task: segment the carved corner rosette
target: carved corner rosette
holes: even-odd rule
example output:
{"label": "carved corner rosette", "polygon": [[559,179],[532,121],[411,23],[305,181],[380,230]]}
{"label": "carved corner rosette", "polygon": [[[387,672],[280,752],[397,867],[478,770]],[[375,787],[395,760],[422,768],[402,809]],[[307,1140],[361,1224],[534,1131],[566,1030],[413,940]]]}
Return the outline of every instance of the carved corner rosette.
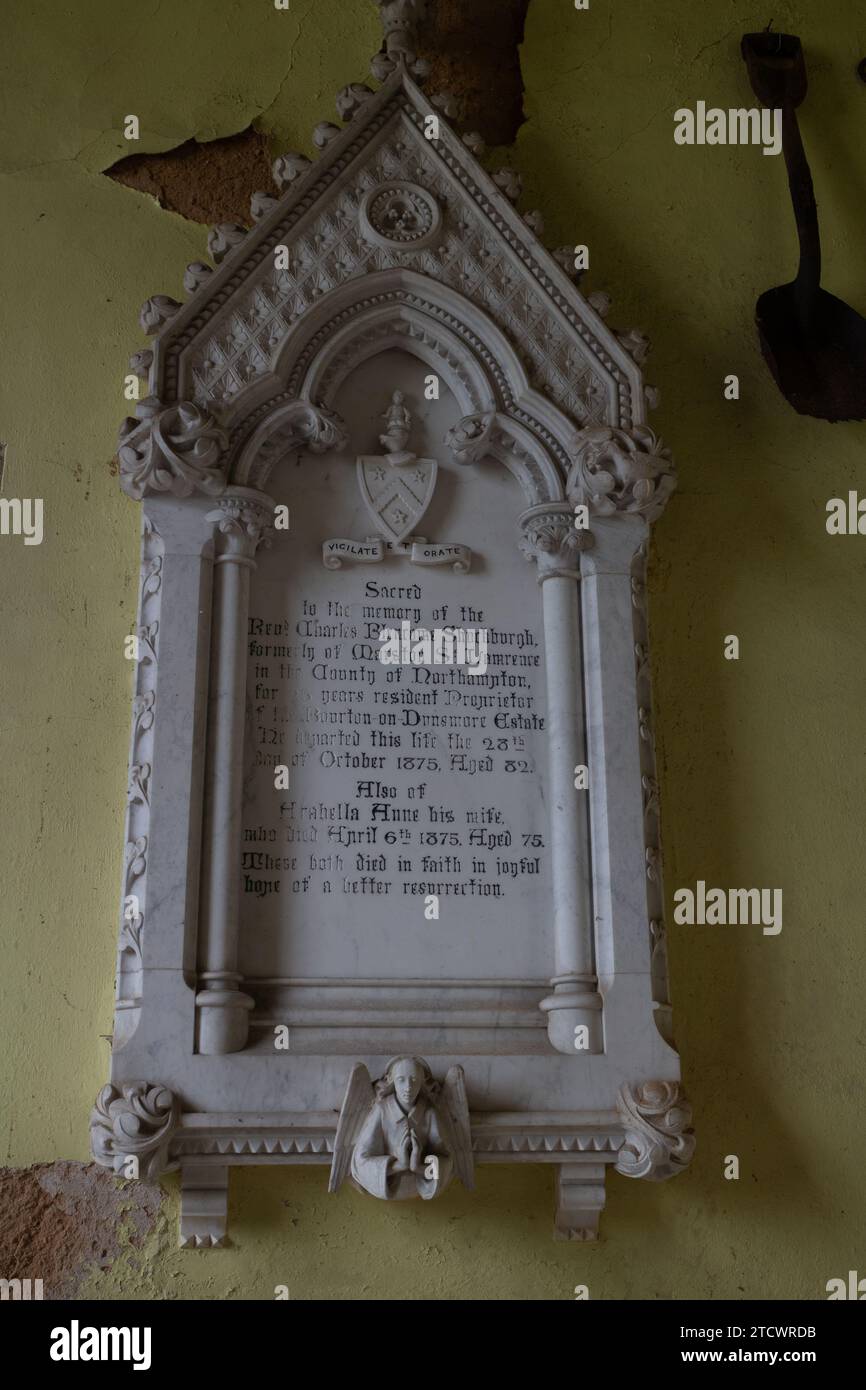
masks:
{"label": "carved corner rosette", "polygon": [[141,401],[136,409],[136,418],[127,418],[121,426],[118,451],[122,489],[133,499],[140,500],[147,494],[166,492],[183,499],[196,491],[209,495],[217,495],[225,489],[226,481],[224,454],[229,439],[211,415],[196,405],[184,401],[165,404],[152,395]]}
{"label": "carved corner rosette", "polygon": [[136,1083],[118,1088],[109,1084],[101,1089],[91,1114],[91,1147],[96,1162],[122,1176],[154,1182],[168,1166],[169,1145],[178,1122],[180,1106],[177,1097],[164,1086],[148,1083]]}
{"label": "carved corner rosette", "polygon": [[579,558],[580,552],[593,548],[593,537],[587,529],[576,527],[573,507],[568,503],[548,503],[531,508],[520,516],[521,535],[519,543],[520,549],[526,559],[537,563],[539,584],[550,578],[560,577],[580,579]]}
{"label": "carved corner rosette", "polygon": [[651,523],[660,515],[677,484],[676,469],[670,451],[648,426],[637,426],[630,430],[607,426],[588,426],[576,436],[573,460],[567,480],[567,496],[574,505],[587,505],[591,514],[604,517],[626,513],[639,515]]}
{"label": "carved corner rosette", "polygon": [[684,1170],[692,1159],[696,1141],[691,1127],[692,1111],[679,1082],[667,1081],[647,1081],[635,1085],[625,1084],[620,1089],[617,1105],[624,1122],[625,1141],[617,1157],[616,1171],[626,1176],[657,1181],[665,1180]]}

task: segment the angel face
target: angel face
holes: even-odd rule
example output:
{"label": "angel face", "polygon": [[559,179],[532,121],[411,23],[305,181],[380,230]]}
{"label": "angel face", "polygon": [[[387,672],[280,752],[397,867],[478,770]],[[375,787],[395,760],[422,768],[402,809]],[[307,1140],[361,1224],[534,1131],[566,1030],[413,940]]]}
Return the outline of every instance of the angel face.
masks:
{"label": "angel face", "polygon": [[396,1097],[404,1110],[410,1110],[414,1105],[420,1092],[424,1078],[423,1072],[414,1059],[410,1057],[397,1059],[391,1069],[391,1079]]}

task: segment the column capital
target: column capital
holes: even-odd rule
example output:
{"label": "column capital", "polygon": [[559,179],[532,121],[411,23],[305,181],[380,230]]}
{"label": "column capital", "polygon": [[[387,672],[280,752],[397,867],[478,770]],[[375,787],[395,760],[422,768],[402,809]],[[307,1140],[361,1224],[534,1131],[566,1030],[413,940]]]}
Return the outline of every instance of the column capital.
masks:
{"label": "column capital", "polygon": [[575,528],[574,507],[568,502],[552,502],[538,505],[522,513],[519,519],[521,534],[519,546],[526,559],[538,563],[539,583],[558,576],[580,580],[579,552],[592,548],[593,538],[587,530]]}
{"label": "column capital", "polygon": [[259,545],[269,546],[273,529],[272,524],[275,506],[273,499],[253,489],[233,487],[218,498],[214,509],[207,514],[206,519],[215,528],[216,550],[216,563],[233,561],[253,564]]}

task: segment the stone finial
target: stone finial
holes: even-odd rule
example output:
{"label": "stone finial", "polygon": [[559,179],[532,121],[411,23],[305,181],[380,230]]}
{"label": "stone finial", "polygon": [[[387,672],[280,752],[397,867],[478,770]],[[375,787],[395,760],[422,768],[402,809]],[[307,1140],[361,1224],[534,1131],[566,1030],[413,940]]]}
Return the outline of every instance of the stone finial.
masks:
{"label": "stone finial", "polygon": [[555,249],[552,253],[554,259],[560,267],[564,270],[568,277],[578,283],[586,272],[575,268],[575,248],[571,246],[563,246]]}
{"label": "stone finial", "polygon": [[247,234],[247,229],[239,224],[233,223],[225,223],[214,226],[209,232],[207,241],[208,251],[215,263],[219,264],[229,253],[242,243]]}
{"label": "stone finial", "polygon": [[309,158],[298,152],[289,152],[275,159],[272,169],[273,176],[278,188],[283,189],[305,173],[312,166],[312,162]]}
{"label": "stone finial", "polygon": [[183,279],[184,290],[189,294],[194,294],[214,272],[213,267],[203,262],[192,262],[187,267]]}
{"label": "stone finial", "polygon": [[250,202],[250,210],[253,221],[257,222],[263,219],[277,205],[278,199],[262,190],[257,190],[252,194]]}
{"label": "stone finial", "polygon": [[447,119],[451,120],[456,119],[459,114],[459,105],[457,99],[454,94],[448,91],[443,91],[429,97],[431,104],[443,113]]}
{"label": "stone finial", "polygon": [[378,80],[384,81],[399,63],[403,63],[418,76],[427,75],[418,72],[417,47],[418,29],[427,12],[429,0],[375,0],[380,12],[384,36],[384,51],[376,56],[374,74]]}
{"label": "stone finial", "polygon": [[312,135],[312,141],[316,148],[322,151],[335,139],[341,134],[340,128],[331,122],[320,122],[314,129]]}
{"label": "stone finial", "polygon": [[145,349],[135,352],[129,359],[130,372],[141,379],[147,379],[152,365],[154,355],[152,349]]}
{"label": "stone finial", "polygon": [[609,311],[612,303],[610,295],[606,291],[599,290],[591,293],[588,297],[587,301],[601,318],[605,318]]}
{"label": "stone finial", "polygon": [[374,78],[381,83],[384,83],[394,70],[396,65],[394,60],[388,56],[384,50],[374,55],[370,63],[370,71]]}
{"label": "stone finial", "polygon": [[147,300],[142,307],[139,318],[140,325],[143,331],[150,336],[156,335],[182,307],[178,301],[166,295],[155,295]]}
{"label": "stone finial", "polygon": [[503,166],[493,174],[493,181],[511,202],[516,202],[520,197],[522,190],[522,178],[516,170],[507,166]]}
{"label": "stone finial", "polygon": [[639,329],[634,328],[624,332],[616,332],[616,338],[638,365],[642,364],[646,359],[651,349],[651,344],[648,336]]}
{"label": "stone finial", "polygon": [[373,95],[372,90],[364,84],[352,83],[341,89],[336,98],[336,107],[339,118],[345,122],[349,121],[354,118],[366,103]]}
{"label": "stone finial", "polygon": [[484,139],[480,132],[473,131],[465,134],[462,138],[464,144],[477,159],[482,159],[486,152],[487,147]]}

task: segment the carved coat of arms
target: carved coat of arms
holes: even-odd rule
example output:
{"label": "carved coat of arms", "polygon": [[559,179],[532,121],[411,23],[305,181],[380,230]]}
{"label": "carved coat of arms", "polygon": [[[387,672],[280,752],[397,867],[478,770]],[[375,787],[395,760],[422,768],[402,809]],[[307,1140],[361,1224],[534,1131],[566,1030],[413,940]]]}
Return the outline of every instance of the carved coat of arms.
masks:
{"label": "carved coat of arms", "polygon": [[386,427],[379,440],[384,452],[378,455],[362,455],[357,458],[357,475],[360,492],[378,534],[361,541],[339,538],[323,542],[323,562],[327,568],[341,568],[345,562],[366,563],[381,561],[387,552],[407,556],[411,563],[426,565],[450,564],[457,573],[468,572],[472,554],[468,547],[452,543],[432,543],[417,535],[416,530],[432,499],[437,481],[438,465],[436,459],[419,457],[408,448],[412,427],[412,416],[401,391],[396,390],[383,417]]}
{"label": "carved coat of arms", "polygon": [[418,457],[407,449],[411,428],[411,416],[400,391],[395,391],[390,405],[383,418],[387,423],[387,430],[378,438],[386,453],[380,456],[360,456],[357,461],[358,480],[362,496],[372,517],[387,539],[396,544],[403,542],[412,533],[426,511],[434,492],[438,470],[437,461]]}

